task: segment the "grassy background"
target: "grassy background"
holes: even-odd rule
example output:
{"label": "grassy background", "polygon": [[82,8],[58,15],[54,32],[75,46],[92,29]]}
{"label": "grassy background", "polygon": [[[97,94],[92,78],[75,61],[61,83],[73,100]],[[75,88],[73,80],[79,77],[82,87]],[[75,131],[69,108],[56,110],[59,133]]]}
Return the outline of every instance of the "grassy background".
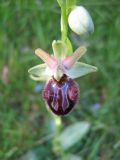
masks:
{"label": "grassy background", "polygon": [[[29,68],[42,62],[41,60],[34,56],[34,50],[39,47],[40,47],[51,53],[52,51],[51,44],[52,40],[60,38],[60,28],[59,24],[60,16],[60,11],[57,2],[54,0],[5,0],[7,1],[1,0],[0,3],[0,160],[44,160],[63,159],[62,155],[60,156],[57,149],[58,144],[54,142],[55,137],[50,134],[54,132],[54,122],[50,112],[48,112],[39,92],[41,85],[33,81],[29,77],[27,71]],[[120,9],[120,5],[119,0],[100,0],[102,1],[94,0],[78,0],[78,4],[84,5],[92,15],[95,25],[95,32],[88,38],[79,38],[70,31],[69,34],[71,40],[75,48],[84,41],[86,42],[89,47],[86,55],[82,59],[82,61],[91,64],[95,65],[100,69],[97,73],[89,75],[78,80],[80,87],[80,102],[73,112],[66,117],[62,118],[62,127],[61,132],[70,125],[82,121],[86,121],[91,124],[89,132],[82,140],[66,151],[63,151],[65,158],[69,153],[77,156],[78,160],[81,156],[85,160],[120,160],[120,78]],[[75,157],[70,159],[75,160]]]}

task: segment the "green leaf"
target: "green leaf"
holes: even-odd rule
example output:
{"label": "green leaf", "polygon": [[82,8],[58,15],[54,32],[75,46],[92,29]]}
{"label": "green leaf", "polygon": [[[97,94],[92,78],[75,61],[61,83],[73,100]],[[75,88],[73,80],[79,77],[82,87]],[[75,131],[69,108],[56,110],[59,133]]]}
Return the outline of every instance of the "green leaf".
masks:
{"label": "green leaf", "polygon": [[80,62],[76,62],[74,66],[69,70],[67,71],[67,75],[72,78],[74,79],[77,78],[81,77],[87,74],[92,72],[96,72],[97,71],[97,67],[87,64]]}
{"label": "green leaf", "polygon": [[90,126],[91,125],[87,122],[78,122],[66,128],[61,134],[59,138],[59,143],[60,141],[61,147],[65,150],[69,149],[68,148],[73,146],[74,145],[76,144],[74,143],[80,142],[80,141],[85,135],[89,130]]}
{"label": "green leaf", "polygon": [[41,64],[33,67],[28,70],[29,74],[30,74],[30,78],[36,81],[46,81],[49,76],[50,76],[50,72],[48,71],[47,70],[47,66],[44,62],[44,64]]}
{"label": "green leaf", "polygon": [[83,159],[79,156],[71,154],[67,154],[69,155],[65,156],[65,160],[81,160]]}
{"label": "green leaf", "polygon": [[29,151],[20,157],[19,160],[28,160],[26,159],[31,160],[38,160],[37,156],[34,151],[31,150]]}

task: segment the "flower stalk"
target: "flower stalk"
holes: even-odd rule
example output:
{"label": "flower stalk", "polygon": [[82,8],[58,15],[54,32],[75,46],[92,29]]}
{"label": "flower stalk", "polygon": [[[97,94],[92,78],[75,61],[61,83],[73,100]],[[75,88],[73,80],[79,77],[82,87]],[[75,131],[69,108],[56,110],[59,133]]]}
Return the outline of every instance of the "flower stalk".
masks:
{"label": "flower stalk", "polygon": [[65,157],[63,149],[62,149],[58,139],[60,135],[62,126],[62,121],[61,117],[55,116],[53,116],[54,120],[55,128],[55,135],[53,141],[53,148],[56,155],[57,156],[62,160],[65,160]]}
{"label": "flower stalk", "polygon": [[[61,9],[61,40],[63,43],[62,42],[62,46],[61,48],[61,43],[60,41],[60,46],[59,43],[56,43],[53,41],[52,46],[53,46],[53,50],[55,54],[58,58],[59,60],[59,55],[61,59],[64,59],[66,56],[64,52],[65,50],[68,56],[71,52],[72,54],[73,48],[72,50],[72,45],[68,37],[68,20],[67,5],[66,7],[67,3],[67,0],[64,0],[64,2],[61,0],[57,0],[59,5],[60,5]],[[59,150],[60,155],[62,160],[66,159],[65,158],[64,152],[63,151],[59,143],[58,138],[60,134],[62,124],[62,120],[61,117],[59,117],[55,116],[54,119],[55,124],[56,128],[56,132],[54,141],[57,143],[54,143],[58,146],[57,147]],[[61,53],[62,55],[62,56],[60,55]],[[59,44],[57,45],[55,44]],[[60,50],[60,54],[59,52]]]}
{"label": "flower stalk", "polygon": [[67,16],[66,11],[65,4],[62,8],[61,6],[61,39],[65,44],[67,40],[68,27],[67,23],[68,15]]}
{"label": "flower stalk", "polygon": [[72,0],[57,0],[59,5],[61,9],[61,39],[64,44],[66,44],[66,51],[67,49],[66,55],[70,55],[73,51],[71,41],[69,40],[68,33],[68,17],[71,10],[74,6],[75,6],[76,2],[75,0],[70,1]]}

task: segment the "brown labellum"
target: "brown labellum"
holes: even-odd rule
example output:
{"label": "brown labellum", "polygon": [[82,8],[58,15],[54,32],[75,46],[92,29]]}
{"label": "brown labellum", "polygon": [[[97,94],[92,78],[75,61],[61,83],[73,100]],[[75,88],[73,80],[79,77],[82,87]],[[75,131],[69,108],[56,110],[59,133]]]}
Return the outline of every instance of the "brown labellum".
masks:
{"label": "brown labellum", "polygon": [[53,77],[49,80],[47,84],[45,85],[43,93],[43,97],[49,107],[52,111],[54,113],[57,115],[65,115],[69,113],[75,105],[77,101],[78,97],[79,89],[75,81],[64,74],[60,80],[61,81],[58,81]]}

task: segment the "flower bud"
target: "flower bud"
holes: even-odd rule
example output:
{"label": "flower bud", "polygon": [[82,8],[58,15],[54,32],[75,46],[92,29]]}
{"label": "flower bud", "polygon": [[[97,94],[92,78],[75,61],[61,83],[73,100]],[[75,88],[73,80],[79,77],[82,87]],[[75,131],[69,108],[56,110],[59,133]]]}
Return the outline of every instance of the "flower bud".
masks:
{"label": "flower bud", "polygon": [[88,34],[92,33],[94,30],[94,25],[91,17],[87,10],[82,6],[76,6],[70,13],[68,18],[68,22],[70,27],[72,31],[79,35]]}

